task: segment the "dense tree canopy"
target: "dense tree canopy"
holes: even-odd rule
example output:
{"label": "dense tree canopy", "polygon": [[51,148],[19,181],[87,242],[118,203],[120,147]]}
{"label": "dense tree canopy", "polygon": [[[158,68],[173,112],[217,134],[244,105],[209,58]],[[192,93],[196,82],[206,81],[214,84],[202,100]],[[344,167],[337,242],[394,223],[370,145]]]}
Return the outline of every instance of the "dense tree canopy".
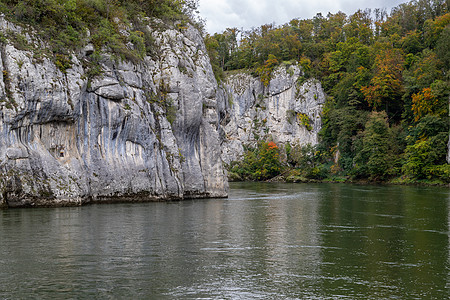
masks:
{"label": "dense tree canopy", "polygon": [[[303,69],[304,77],[315,77],[321,80],[328,96],[324,114],[319,150],[328,155],[328,160],[321,154],[322,164],[332,164],[332,154],[340,153],[339,163],[330,168],[330,172],[350,176],[384,180],[402,176],[412,179],[436,179],[449,181],[449,167],[446,163],[445,157],[449,126],[450,76],[450,0],[416,0],[396,6],[389,14],[383,9],[360,10],[349,16],[341,12],[324,16],[320,13],[310,19],[303,20],[295,19],[283,25],[266,24],[248,31],[241,31],[235,28],[228,29],[224,32],[206,36],[208,50],[218,79],[224,78],[224,71],[239,69],[251,69],[267,86],[273,68],[284,61],[297,62]],[[433,128],[430,132],[423,132],[424,124]]]}
{"label": "dense tree canopy", "polygon": [[[341,12],[324,15],[319,13],[310,19],[294,19],[283,25],[268,24],[246,31],[230,28],[221,33],[205,36],[205,42],[216,77],[220,82],[227,70],[248,69],[261,78],[265,85],[269,84],[273,69],[282,62],[298,63],[303,69],[302,80],[311,77],[320,79],[328,97],[323,114],[323,126],[320,143],[315,150],[277,149],[276,152],[302,153],[311,160],[307,178],[319,174],[322,179],[325,173],[377,180],[400,178],[450,181],[450,169],[445,159],[449,127],[450,69],[450,0],[416,0],[398,5],[389,14],[383,9],[360,10],[349,16]],[[62,72],[71,66],[70,54],[91,42],[96,50],[87,62],[90,75],[95,76],[101,51],[107,50],[118,59],[138,60],[147,55],[159,55],[147,26],[170,26],[182,30],[188,22],[194,23],[198,0],[0,0],[0,11],[9,19],[24,25],[31,25],[49,45],[48,49],[32,49],[36,58],[42,55],[51,56]],[[6,32],[0,34],[0,42],[8,39],[21,49],[31,47],[23,36]],[[252,153],[257,157],[266,151],[263,141]],[[280,165],[271,160],[270,165],[276,165],[278,173]],[[258,178],[266,178],[273,173],[269,172]],[[247,162],[252,162],[252,156],[247,154]],[[270,158],[286,157],[278,154]],[[270,153],[276,151],[269,147]]]}

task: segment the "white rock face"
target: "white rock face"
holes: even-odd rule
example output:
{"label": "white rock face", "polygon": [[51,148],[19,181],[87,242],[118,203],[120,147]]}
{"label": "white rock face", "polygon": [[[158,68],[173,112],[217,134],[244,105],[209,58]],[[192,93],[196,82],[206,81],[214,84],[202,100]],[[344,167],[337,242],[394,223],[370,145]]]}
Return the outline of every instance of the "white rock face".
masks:
{"label": "white rock face", "polygon": [[[0,69],[0,206],[16,207],[23,206],[70,205],[104,201],[143,201],[171,199],[181,199],[189,197],[226,197],[228,186],[220,155],[219,123],[216,96],[217,86],[201,36],[192,26],[182,32],[175,30],[153,31],[160,53],[158,58],[145,57],[143,61],[136,63],[115,61],[105,56],[101,63],[102,75],[89,79],[82,62],[93,52],[85,49],[72,55],[72,67],[65,73],[61,72],[50,59],[35,60],[31,51],[17,49],[11,43],[1,44]],[[0,18],[0,30],[13,30],[20,32],[20,28]]]}
{"label": "white rock face", "polygon": [[321,117],[322,107],[325,102],[325,95],[319,81],[312,79],[299,83],[299,79],[302,74],[299,66],[281,66],[276,69],[268,86],[264,86],[259,79],[244,73],[233,74],[228,77],[221,92],[222,104],[220,108],[221,124],[223,125],[224,133],[222,158],[226,164],[241,159],[244,152],[244,146],[249,145],[253,146],[259,141],[271,140],[280,145],[284,145],[287,143],[301,145],[310,144],[314,145],[318,143],[318,133],[321,128]]}

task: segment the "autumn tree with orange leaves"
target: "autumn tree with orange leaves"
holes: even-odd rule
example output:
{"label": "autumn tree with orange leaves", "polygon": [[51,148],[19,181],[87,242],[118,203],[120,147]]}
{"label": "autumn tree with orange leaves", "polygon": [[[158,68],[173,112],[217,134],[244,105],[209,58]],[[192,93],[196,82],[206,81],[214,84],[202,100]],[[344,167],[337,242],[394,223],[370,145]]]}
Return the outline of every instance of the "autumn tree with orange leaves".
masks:
{"label": "autumn tree with orange leaves", "polygon": [[402,73],[404,64],[404,60],[401,51],[397,49],[388,49],[376,55],[374,73],[374,75],[370,82],[370,85],[361,87],[361,90],[368,104],[376,110],[385,110],[389,114],[389,107],[396,103],[393,101],[398,101],[401,97],[403,89],[402,80]]}

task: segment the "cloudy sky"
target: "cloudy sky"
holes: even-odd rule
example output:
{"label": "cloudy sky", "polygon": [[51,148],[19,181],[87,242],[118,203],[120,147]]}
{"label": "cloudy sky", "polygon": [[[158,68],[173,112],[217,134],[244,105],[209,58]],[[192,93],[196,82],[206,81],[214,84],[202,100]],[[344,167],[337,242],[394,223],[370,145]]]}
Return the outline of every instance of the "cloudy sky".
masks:
{"label": "cloudy sky", "polygon": [[320,12],[325,16],[330,12],[335,13],[339,11],[343,11],[348,15],[354,13],[357,9],[374,8],[386,8],[388,13],[394,7],[401,3],[408,2],[407,0],[200,0],[200,16],[206,20],[207,28],[208,33],[221,32],[228,27],[232,27],[243,28],[244,30],[264,24],[275,22],[275,24],[280,25],[285,23],[294,18],[307,19],[311,18]]}

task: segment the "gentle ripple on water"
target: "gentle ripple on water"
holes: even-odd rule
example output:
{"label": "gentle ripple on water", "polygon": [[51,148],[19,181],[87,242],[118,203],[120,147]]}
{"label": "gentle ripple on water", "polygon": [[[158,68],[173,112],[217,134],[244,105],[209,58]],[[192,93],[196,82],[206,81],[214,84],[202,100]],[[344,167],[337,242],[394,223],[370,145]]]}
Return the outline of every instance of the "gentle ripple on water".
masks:
{"label": "gentle ripple on water", "polygon": [[450,297],[449,190],[442,188],[396,187],[313,184],[268,184],[232,183],[229,199],[196,200],[183,202],[98,205],[75,208],[0,210],[0,299],[124,299],[381,299],[394,298],[445,299]]}

